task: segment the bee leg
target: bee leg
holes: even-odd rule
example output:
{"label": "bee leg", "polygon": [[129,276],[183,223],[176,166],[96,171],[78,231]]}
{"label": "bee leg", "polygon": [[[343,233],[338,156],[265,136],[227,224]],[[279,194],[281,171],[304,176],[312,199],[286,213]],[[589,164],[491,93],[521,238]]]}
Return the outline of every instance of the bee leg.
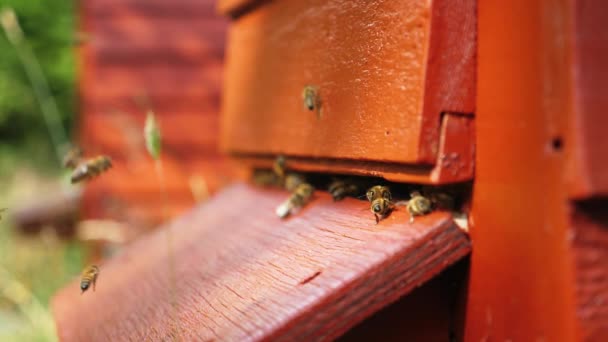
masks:
{"label": "bee leg", "polygon": [[410,214],[409,224],[410,222],[410,224],[414,222],[414,215],[412,214]]}
{"label": "bee leg", "polygon": [[376,214],[374,214],[376,222],[376,224],[378,224],[380,220],[379,216]]}

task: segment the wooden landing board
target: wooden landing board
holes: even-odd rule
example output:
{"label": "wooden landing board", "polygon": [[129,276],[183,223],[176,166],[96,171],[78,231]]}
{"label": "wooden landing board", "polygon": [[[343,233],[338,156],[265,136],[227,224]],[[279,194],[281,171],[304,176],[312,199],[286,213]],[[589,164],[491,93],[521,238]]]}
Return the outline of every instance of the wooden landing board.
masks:
{"label": "wooden landing board", "polygon": [[236,184],[225,189],[208,202],[173,221],[168,227],[172,237],[175,265],[175,286],[171,292],[167,254],[167,228],[149,233],[102,266],[96,290],[81,295],[77,279],[54,296],[52,307],[61,341],[79,341],[164,340],[172,334],[179,334],[182,340],[227,340],[234,341],[257,340],[329,339],[339,336],[364,319],[408,293],[469,253],[471,248],[467,235],[454,224],[449,214],[437,212],[408,224],[408,214],[401,209],[376,225],[365,201],[350,199],[335,203],[326,193],[318,192],[308,207],[286,221],[278,220],[273,209],[287,197],[285,192],[257,188],[242,184]]}

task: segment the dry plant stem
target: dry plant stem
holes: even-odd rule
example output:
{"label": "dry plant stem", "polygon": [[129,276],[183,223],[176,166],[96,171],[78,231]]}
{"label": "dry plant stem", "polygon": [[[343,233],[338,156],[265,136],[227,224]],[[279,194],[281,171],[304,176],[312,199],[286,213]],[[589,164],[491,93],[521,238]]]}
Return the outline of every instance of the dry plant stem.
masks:
{"label": "dry plant stem", "polygon": [[[172,310],[171,319],[172,324],[176,324],[177,335],[179,338],[179,324],[177,320],[177,305],[175,293],[176,282],[175,271],[175,264],[173,246],[172,228],[170,224],[165,227],[166,240],[167,242],[168,263],[169,271],[169,293]],[[168,200],[164,175],[161,158],[157,158],[155,161],[155,168],[159,182],[162,205],[162,215],[163,221],[166,221],[168,214]]]}
{"label": "dry plant stem", "polygon": [[13,277],[7,270],[0,266],[0,296],[14,303],[25,317],[29,320],[32,326],[40,326],[41,324],[45,324],[47,329],[53,329],[54,326],[51,318],[43,306],[29,290],[20,282]]}
{"label": "dry plant stem", "polygon": [[[38,61],[30,47],[15,17],[15,19],[11,26],[3,25],[5,33],[9,39],[8,40],[13,46],[31,84],[39,104],[59,162],[61,163],[63,154],[62,147],[68,143],[67,135],[61,123],[57,105],[51,94],[49,85]],[[6,11],[12,11],[12,9],[4,9],[2,14],[5,15]]]}

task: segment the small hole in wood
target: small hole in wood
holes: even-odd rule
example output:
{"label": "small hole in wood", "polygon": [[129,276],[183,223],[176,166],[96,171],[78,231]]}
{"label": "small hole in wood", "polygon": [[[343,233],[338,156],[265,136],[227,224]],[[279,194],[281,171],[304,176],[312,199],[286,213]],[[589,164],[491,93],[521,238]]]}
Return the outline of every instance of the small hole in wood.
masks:
{"label": "small hole in wood", "polygon": [[389,136],[390,135],[390,131],[388,130],[386,130],[385,133],[386,136]]}
{"label": "small hole in wood", "polygon": [[317,271],[312,275],[307,278],[306,278],[300,282],[300,285],[304,285],[304,284],[308,283],[313,280],[321,274],[321,271]]}
{"label": "small hole in wood", "polygon": [[553,150],[557,152],[562,150],[563,148],[563,142],[562,138],[558,136],[559,137],[554,137],[551,141],[551,146]]}

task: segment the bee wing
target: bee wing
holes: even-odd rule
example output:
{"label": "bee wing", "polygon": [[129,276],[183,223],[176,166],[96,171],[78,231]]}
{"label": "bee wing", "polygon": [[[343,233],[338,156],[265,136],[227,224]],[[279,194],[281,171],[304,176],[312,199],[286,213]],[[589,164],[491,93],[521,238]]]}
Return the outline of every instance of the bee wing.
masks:
{"label": "bee wing", "polygon": [[71,183],[76,183],[82,180],[87,177],[88,171],[88,165],[86,164],[81,164],[74,170],[71,176]]}
{"label": "bee wing", "polygon": [[407,201],[398,201],[393,203],[394,206],[407,206],[409,202],[410,201],[405,200]]}
{"label": "bee wing", "polygon": [[277,207],[275,211],[276,215],[280,217],[280,218],[284,218],[288,216],[291,210],[291,205],[289,201],[285,201]]}

